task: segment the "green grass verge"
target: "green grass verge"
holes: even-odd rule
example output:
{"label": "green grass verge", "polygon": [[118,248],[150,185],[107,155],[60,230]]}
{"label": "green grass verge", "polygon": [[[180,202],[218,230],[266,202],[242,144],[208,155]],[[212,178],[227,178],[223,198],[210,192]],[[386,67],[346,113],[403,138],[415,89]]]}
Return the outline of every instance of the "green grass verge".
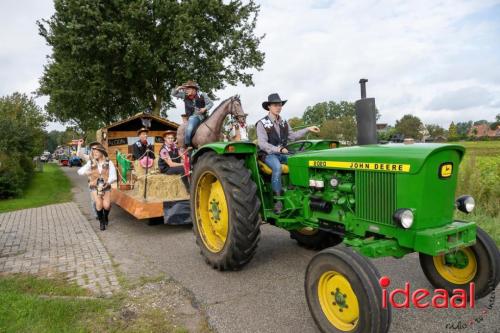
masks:
{"label": "green grass verge", "polygon": [[73,283],[68,282],[61,278],[51,279],[45,279],[27,275],[16,274],[0,276],[0,332],[4,333],[17,332],[57,333],[62,332],[118,332],[122,333],[161,332],[181,333],[187,331],[183,326],[176,326],[165,317],[165,313],[157,309],[137,314],[127,312],[125,305],[135,304],[135,308],[142,308],[148,305],[147,298],[141,302],[127,298],[125,291],[111,298],[86,298],[80,296],[88,296],[89,292]]}
{"label": "green grass verge", "polygon": [[[86,290],[62,280],[55,280],[41,279],[30,276],[18,275],[0,276],[0,332],[38,332],[42,333],[57,332],[88,332],[81,319],[96,317],[101,313],[105,313],[106,309],[113,306],[113,300],[95,299],[80,299],[76,296],[84,296],[88,294]],[[58,298],[53,296],[67,296],[62,298]]]}
{"label": "green grass verge", "polygon": [[44,172],[35,172],[33,177],[30,183],[24,192],[23,197],[12,199],[0,200],[0,213],[15,210],[38,207],[45,205],[71,201],[72,197],[71,189],[72,187],[71,182],[57,164],[48,163],[44,165]]}

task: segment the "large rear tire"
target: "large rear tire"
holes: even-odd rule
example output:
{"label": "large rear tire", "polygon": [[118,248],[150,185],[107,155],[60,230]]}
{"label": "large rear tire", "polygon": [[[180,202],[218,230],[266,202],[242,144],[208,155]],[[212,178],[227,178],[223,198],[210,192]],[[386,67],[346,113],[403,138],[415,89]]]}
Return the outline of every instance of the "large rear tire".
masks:
{"label": "large rear tire", "polygon": [[296,240],[298,244],[306,248],[314,250],[322,250],[326,248],[334,246],[342,242],[342,238],[340,236],[320,230],[306,227],[301,229],[295,230],[290,231],[290,237],[295,240]]}
{"label": "large rear tire", "polygon": [[342,332],[361,333],[384,333],[389,330],[391,318],[391,307],[382,308],[382,290],[379,284],[380,275],[372,263],[357,253],[348,248],[342,247],[337,247],[324,250],[315,255],[307,267],[305,282],[306,299],[312,316],[320,331],[326,333],[338,333]]}
{"label": "large rear tire", "polygon": [[475,245],[458,250],[452,258],[447,258],[446,255],[432,256],[420,253],[420,264],[424,273],[431,284],[436,288],[442,288],[452,295],[453,289],[464,289],[469,295],[469,286],[470,282],[475,282],[475,298],[479,299],[484,297],[491,293],[496,287],[500,280],[500,253],[493,239],[484,231],[477,226],[477,240]]}
{"label": "large rear tire", "polygon": [[252,180],[250,171],[244,166],[244,161],[228,155],[219,155],[209,152],[202,155],[195,164],[192,179],[191,202],[191,212],[193,220],[193,229],[196,237],[196,241],[207,263],[217,270],[236,270],[241,268],[250,261],[255,254],[260,237],[260,229],[259,212],[260,204],[257,194],[257,186]]}

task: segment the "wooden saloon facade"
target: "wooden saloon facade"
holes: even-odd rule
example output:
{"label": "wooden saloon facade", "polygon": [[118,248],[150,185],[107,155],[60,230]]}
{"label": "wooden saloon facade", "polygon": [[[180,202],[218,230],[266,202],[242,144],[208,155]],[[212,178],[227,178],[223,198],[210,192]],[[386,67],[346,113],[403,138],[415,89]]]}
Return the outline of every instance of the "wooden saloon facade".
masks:
{"label": "wooden saloon facade", "polygon": [[157,116],[145,113],[139,113],[129,118],[112,124],[97,131],[96,135],[97,141],[101,142],[107,150],[110,158],[116,165],[116,152],[118,151],[124,154],[132,154],[133,149],[132,145],[138,140],[137,130],[143,127],[149,127],[148,142],[154,144],[154,152],[157,157],[163,143],[162,133],[168,130],[177,130],[179,124]]}
{"label": "wooden saloon facade", "polygon": [[[157,116],[145,113],[139,113],[129,118],[112,124],[97,131],[96,139],[104,145],[108,152],[109,157],[117,167],[118,175],[118,185],[112,188],[111,197],[112,201],[139,220],[163,217],[166,224],[182,224],[191,223],[188,213],[169,214],[169,211],[187,211],[189,195],[182,183],[179,175],[166,175],[159,172],[157,164],[160,150],[163,144],[162,134],[168,130],[177,130],[179,124]],[[143,127],[149,128],[148,142],[152,144],[156,158],[152,167],[147,172],[136,162],[132,161],[133,146],[138,139],[137,131]],[[122,181],[119,163],[117,163],[117,152],[127,155],[127,159],[131,161],[132,167],[125,176],[126,182]]]}

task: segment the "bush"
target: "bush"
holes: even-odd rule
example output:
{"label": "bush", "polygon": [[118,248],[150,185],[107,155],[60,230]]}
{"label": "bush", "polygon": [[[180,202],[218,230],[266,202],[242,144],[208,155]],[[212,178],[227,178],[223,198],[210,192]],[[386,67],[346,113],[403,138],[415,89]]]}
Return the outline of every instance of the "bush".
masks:
{"label": "bush", "polygon": [[476,202],[477,207],[485,214],[489,216],[496,217],[500,215],[500,186],[497,185],[500,183],[500,156],[478,156],[472,153],[470,156],[466,156],[461,164],[460,168],[457,192],[457,195],[466,194],[472,195]]}
{"label": "bush", "polygon": [[11,158],[6,155],[2,155],[0,158],[0,199],[4,199],[18,196],[22,195],[24,189],[28,182],[30,178],[28,173],[24,170],[20,163],[20,159]]}

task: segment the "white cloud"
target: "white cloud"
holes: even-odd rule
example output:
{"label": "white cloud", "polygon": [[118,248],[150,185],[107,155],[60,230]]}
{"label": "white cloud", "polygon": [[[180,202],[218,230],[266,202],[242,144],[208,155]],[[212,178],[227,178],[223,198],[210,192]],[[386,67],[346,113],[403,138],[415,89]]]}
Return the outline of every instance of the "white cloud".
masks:
{"label": "white cloud", "polygon": [[[385,0],[380,1],[318,0],[260,1],[261,7],[256,34],[267,34],[260,48],[267,54],[264,69],[254,75],[255,87],[236,86],[216,93],[221,100],[240,93],[245,111],[250,114],[249,119],[253,123],[265,114],[260,104],[270,93],[277,92],[289,101],[284,109],[285,117],[300,116],[308,105],[327,100],[354,100],[360,97],[358,80],[363,77],[369,78],[368,95],[376,97],[382,117],[379,121],[392,123],[407,113],[417,115],[426,123],[431,122],[447,126],[452,120],[456,122],[481,118],[493,120],[498,111],[500,88],[500,49],[496,40],[500,31],[500,20],[490,16],[500,13],[499,1],[407,1]],[[1,76],[0,95],[20,89],[34,90],[41,74],[48,48],[37,34],[35,19],[50,17],[53,7],[50,1],[21,2],[9,0],[0,4],[0,18],[5,29],[0,33],[0,72]],[[469,107],[459,110],[446,96],[454,97],[452,92],[479,87],[495,96],[489,101],[472,99]],[[175,122],[183,112],[181,103],[177,103],[177,108],[168,112]],[[440,110],[431,110],[428,106],[437,100],[441,102]],[[491,7],[491,15],[486,15]]]}

